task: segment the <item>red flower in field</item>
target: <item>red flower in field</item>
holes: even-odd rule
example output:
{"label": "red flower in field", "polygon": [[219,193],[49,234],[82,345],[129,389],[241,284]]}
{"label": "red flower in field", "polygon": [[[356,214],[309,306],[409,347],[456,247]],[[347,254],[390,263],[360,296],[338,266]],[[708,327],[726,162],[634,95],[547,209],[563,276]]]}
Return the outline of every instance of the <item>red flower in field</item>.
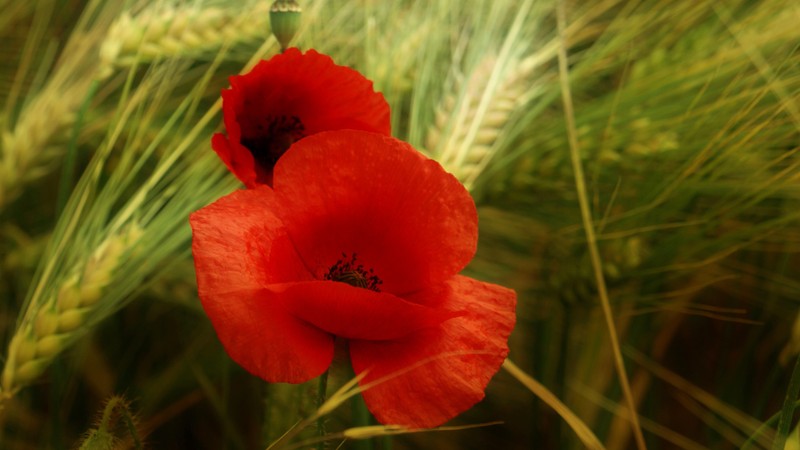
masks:
{"label": "red flower in field", "polygon": [[191,215],[194,255],[200,300],[229,355],[246,369],[270,382],[304,382],[325,372],[333,359],[335,337],[347,339],[351,361],[356,374],[369,370],[361,385],[383,379],[362,393],[368,407],[380,422],[417,427],[436,427],[483,399],[484,389],[508,353],[507,340],[515,321],[516,294],[511,290],[458,275],[475,254],[477,237],[477,215],[474,202],[460,183],[436,164],[399,140],[372,133],[344,130],[313,135],[293,145],[275,166],[274,186],[238,191]]}
{"label": "red flower in field", "polygon": [[271,185],[275,163],[293,142],[322,131],[345,129],[355,129],[390,135],[390,109],[383,96],[373,90],[373,83],[352,69],[334,64],[331,58],[311,50],[303,54],[294,47],[268,60],[259,62],[248,74],[230,77],[231,89],[222,90],[224,121],[227,135],[216,133],[212,139],[212,147],[229,169],[249,188],[262,184]]}

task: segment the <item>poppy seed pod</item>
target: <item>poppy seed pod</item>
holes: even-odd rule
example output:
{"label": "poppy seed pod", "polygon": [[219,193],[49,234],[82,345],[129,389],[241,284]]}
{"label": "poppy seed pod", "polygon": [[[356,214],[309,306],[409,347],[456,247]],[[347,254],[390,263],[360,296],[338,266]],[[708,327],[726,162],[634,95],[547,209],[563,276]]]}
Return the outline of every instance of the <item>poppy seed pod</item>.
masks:
{"label": "poppy seed pod", "polygon": [[299,28],[302,9],[295,0],[276,0],[272,5],[270,9],[270,22],[273,35],[275,36],[283,52],[286,49]]}

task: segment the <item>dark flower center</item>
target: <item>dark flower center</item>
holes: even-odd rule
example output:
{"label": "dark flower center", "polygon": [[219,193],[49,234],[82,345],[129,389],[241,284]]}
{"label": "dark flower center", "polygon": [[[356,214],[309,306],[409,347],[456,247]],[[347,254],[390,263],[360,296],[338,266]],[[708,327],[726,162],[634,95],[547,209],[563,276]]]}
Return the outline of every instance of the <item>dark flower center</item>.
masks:
{"label": "dark flower center", "polygon": [[246,137],[242,136],[241,144],[248,148],[256,161],[261,167],[271,170],[279,159],[294,142],[305,136],[303,122],[296,116],[267,116],[263,121],[256,124],[254,131],[255,136]]}
{"label": "dark flower center", "polygon": [[329,271],[325,274],[324,279],[333,281],[342,282],[357,287],[380,292],[379,286],[384,282],[380,278],[375,275],[372,267],[368,270],[364,268],[363,264],[357,264],[357,254],[353,253],[349,259],[347,253],[342,253],[342,259],[337,260],[335,264],[330,267]]}

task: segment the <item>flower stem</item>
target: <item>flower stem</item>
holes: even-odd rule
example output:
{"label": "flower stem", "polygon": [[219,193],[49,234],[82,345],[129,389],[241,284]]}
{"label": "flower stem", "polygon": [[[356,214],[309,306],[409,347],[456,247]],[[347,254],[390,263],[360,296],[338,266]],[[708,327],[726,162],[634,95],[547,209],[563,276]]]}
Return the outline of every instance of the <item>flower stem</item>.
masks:
{"label": "flower stem", "polygon": [[[355,427],[372,425],[371,415],[365,404],[362,395],[357,395],[352,398],[353,424]],[[356,450],[374,450],[373,439],[366,439],[353,442],[353,448]]]}
{"label": "flower stem", "polygon": [[[326,395],[328,376],[328,371],[326,371],[320,376],[319,381],[316,407],[318,409],[322,406],[326,399]],[[325,416],[320,416],[317,420],[317,430],[318,434],[321,438],[325,436],[326,432],[324,423],[325,419]],[[317,444],[317,450],[324,450],[325,446],[325,442],[323,441]]]}
{"label": "flower stem", "polygon": [[795,409],[794,405],[800,393],[800,356],[798,356],[792,373],[783,407],[780,413],[777,429],[777,434],[773,442],[772,450],[782,450],[784,447],[791,428],[792,419]]}

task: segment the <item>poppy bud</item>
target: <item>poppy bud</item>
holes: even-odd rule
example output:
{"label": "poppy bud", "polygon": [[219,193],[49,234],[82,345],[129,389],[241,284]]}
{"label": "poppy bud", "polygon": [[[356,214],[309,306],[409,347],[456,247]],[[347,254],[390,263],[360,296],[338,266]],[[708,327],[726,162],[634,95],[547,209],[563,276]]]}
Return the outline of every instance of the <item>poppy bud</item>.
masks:
{"label": "poppy bud", "polygon": [[281,46],[281,51],[285,50],[297,31],[299,26],[302,9],[295,0],[276,0],[272,5],[270,9],[270,20],[272,32]]}

